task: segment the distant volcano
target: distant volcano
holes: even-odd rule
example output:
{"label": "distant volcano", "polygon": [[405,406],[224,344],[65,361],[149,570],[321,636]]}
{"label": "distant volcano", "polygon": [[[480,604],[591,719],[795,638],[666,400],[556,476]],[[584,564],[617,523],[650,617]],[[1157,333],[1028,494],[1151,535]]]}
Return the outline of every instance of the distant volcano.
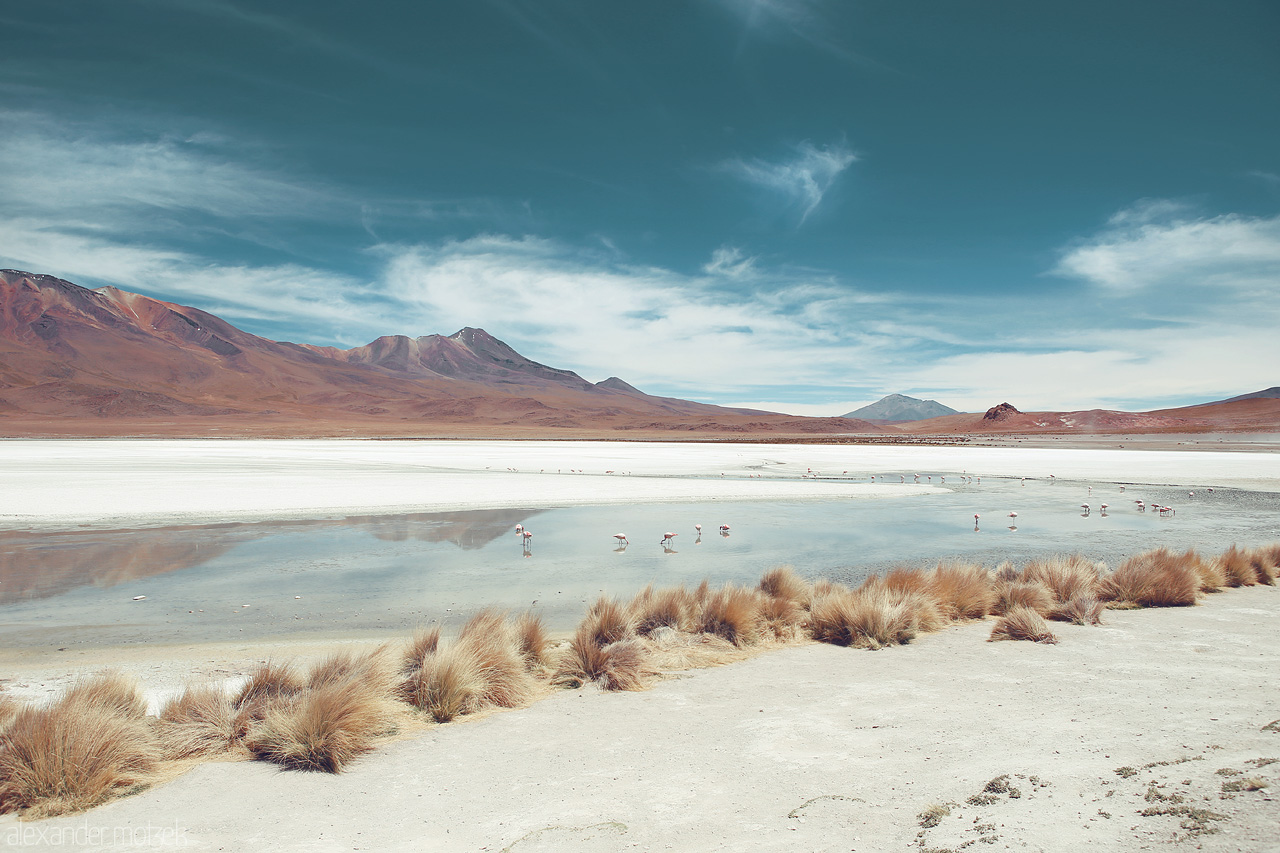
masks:
{"label": "distant volcano", "polygon": [[899,394],[891,394],[874,403],[844,415],[841,417],[861,419],[876,422],[911,422],[958,413],[957,411],[933,400],[923,400]]}

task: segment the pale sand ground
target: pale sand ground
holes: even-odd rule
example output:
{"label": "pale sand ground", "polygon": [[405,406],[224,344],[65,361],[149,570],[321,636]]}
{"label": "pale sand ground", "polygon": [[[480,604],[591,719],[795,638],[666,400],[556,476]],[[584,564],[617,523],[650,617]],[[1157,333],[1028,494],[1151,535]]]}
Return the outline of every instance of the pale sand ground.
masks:
{"label": "pale sand ground", "polygon": [[[202,765],[173,782],[83,815],[27,824],[34,847],[83,850],[164,849],[294,851],[367,850],[497,851],[738,850],[870,851],[951,848],[979,839],[973,850],[1072,851],[1091,843],[1108,850],[1280,851],[1280,762],[1256,769],[1250,760],[1280,757],[1280,733],[1262,730],[1279,717],[1280,589],[1252,588],[1212,595],[1194,609],[1109,612],[1102,628],[1055,625],[1061,644],[986,643],[991,621],[962,625],[899,648],[872,653],[814,644],[765,654],[746,662],[683,674],[637,694],[564,691],[528,708],[433,728],[365,755],[341,776],[288,772],[252,762]],[[1181,841],[1180,817],[1140,816],[1150,785],[1219,814],[1218,833]],[[1268,789],[1222,798],[1222,768],[1267,780]],[[1021,794],[977,806],[966,801],[1002,773]],[[950,815],[920,837],[919,812],[938,803],[955,803]],[[22,850],[19,823],[0,817],[0,846]],[[1127,765],[1139,771],[1128,779],[1114,772]]]}
{"label": "pale sand ground", "polygon": [[[1280,454],[1102,449],[697,444],[596,442],[281,440],[24,440],[0,441],[0,528],[114,527],[379,513],[681,501],[863,497],[925,493],[939,483],[912,485],[911,473],[1081,479],[1127,483],[1183,483],[1272,490],[1280,480]],[[890,484],[800,479],[811,468],[827,476],[890,474]],[[906,486],[892,481],[906,473]]]}

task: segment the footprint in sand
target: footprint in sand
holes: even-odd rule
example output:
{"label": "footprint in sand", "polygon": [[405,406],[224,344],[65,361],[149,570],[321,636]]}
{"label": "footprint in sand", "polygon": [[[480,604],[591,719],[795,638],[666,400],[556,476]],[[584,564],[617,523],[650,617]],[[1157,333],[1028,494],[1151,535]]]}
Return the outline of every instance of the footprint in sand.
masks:
{"label": "footprint in sand", "polygon": [[804,802],[787,814],[787,849],[830,853],[854,851],[873,851],[887,849],[898,838],[893,817],[880,807],[872,805],[861,799],[842,795],[823,795]]}
{"label": "footprint in sand", "polygon": [[613,853],[618,849],[619,839],[627,833],[627,826],[614,820],[582,827],[552,826],[540,828],[523,836],[502,849],[501,853],[576,853]]}

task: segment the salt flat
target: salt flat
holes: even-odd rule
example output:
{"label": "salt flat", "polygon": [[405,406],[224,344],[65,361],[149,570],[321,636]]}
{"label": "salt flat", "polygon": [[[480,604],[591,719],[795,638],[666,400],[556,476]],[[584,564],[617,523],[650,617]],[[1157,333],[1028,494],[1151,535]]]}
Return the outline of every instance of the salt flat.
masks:
{"label": "salt flat", "polygon": [[[304,440],[14,440],[0,442],[0,525],[10,528],[109,527],[323,516],[344,513],[380,513],[682,501],[898,496],[937,488],[943,475],[1077,479],[1123,483],[1202,484],[1271,491],[1280,483],[1280,454],[1106,449],[587,442]],[[869,482],[872,475],[890,475],[887,482]]]}

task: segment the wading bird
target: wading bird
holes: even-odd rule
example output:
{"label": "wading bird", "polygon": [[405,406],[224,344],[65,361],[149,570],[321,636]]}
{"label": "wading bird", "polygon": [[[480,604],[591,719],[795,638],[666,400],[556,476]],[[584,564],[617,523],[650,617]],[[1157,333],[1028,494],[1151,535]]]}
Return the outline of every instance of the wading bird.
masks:
{"label": "wading bird", "polygon": [[674,532],[668,532],[664,534],[662,541],[661,539],[659,544],[670,545],[672,541],[678,534]]}
{"label": "wading bird", "polygon": [[613,538],[618,541],[619,544],[629,544],[627,537],[624,533],[617,533],[613,534]]}

